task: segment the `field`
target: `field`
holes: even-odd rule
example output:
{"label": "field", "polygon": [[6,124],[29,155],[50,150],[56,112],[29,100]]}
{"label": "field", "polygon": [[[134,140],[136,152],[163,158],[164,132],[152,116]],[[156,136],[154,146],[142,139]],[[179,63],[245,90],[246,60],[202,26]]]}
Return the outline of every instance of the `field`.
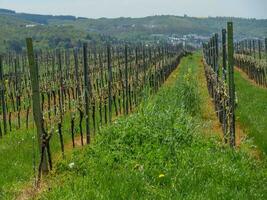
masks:
{"label": "field", "polygon": [[[1,163],[1,170],[6,172],[0,175],[1,193],[2,198],[13,197],[27,181],[35,185],[40,181],[41,171],[52,170],[53,163],[59,159],[64,159],[70,149],[88,144],[103,127],[120,115],[127,115],[139,104],[140,100],[156,92],[160,86],[177,65],[184,52],[179,48],[171,50],[167,48],[147,49],[140,50],[127,47],[120,53],[119,49],[115,52],[107,48],[107,60],[104,53],[100,51],[99,55],[94,62],[90,58],[90,72],[84,74],[82,65],[88,67],[87,61],[79,62],[82,56],[92,58],[87,55],[85,46],[82,54],[74,55],[74,61],[66,53],[63,62],[60,55],[56,60],[57,67],[52,63],[49,67],[48,62],[54,63],[54,54],[47,54],[51,59],[45,56],[43,52],[39,59],[39,66],[46,66],[40,70],[40,90],[38,94],[42,97],[39,106],[43,114],[41,124],[41,134],[46,135],[45,139],[41,141],[44,148],[40,159],[38,137],[35,133],[39,131],[31,114],[38,112],[30,107],[35,101],[31,99],[29,93],[30,87],[29,70],[18,65],[18,56],[15,60],[15,78],[11,69],[7,67],[10,61],[6,58],[3,66],[6,80],[5,90],[0,94],[6,103],[2,104],[3,124],[1,131]],[[40,160],[46,154],[49,162]],[[8,167],[13,160],[17,161],[12,167]],[[86,83],[92,83],[86,86],[82,84],[87,77]],[[95,65],[101,65],[101,70],[97,69]],[[46,144],[46,137],[52,138]],[[21,62],[26,58],[21,55]],[[113,52],[112,60],[110,53]],[[143,57],[138,57],[142,53]],[[122,66],[122,62],[127,65]],[[25,107],[25,102],[29,102]],[[46,164],[45,168],[42,163]],[[156,56],[159,52],[160,56]]]}
{"label": "field", "polygon": [[[58,157],[55,161],[56,165],[54,170],[44,181],[42,185],[42,193],[30,192],[33,181],[32,158],[26,155],[32,155],[32,133],[22,132],[12,136],[6,136],[1,145],[1,155],[5,155],[0,163],[7,163],[1,166],[7,172],[1,178],[4,187],[2,187],[4,198],[11,199],[15,196],[20,197],[28,197],[40,199],[83,199],[94,198],[104,199],[108,196],[112,199],[125,198],[130,196],[134,198],[164,199],[169,197],[174,199],[215,198],[219,192],[226,199],[234,198],[249,199],[266,199],[266,160],[264,156],[259,160],[254,153],[254,144],[248,137],[235,151],[227,145],[222,145],[222,132],[216,116],[213,112],[212,102],[208,95],[201,54],[197,53],[192,56],[187,56],[167,80],[157,94],[143,100],[136,110],[128,116],[122,116],[115,120],[112,125],[105,126],[94,138],[91,145],[82,149],[78,148],[71,154],[71,145],[67,145],[66,160],[60,160],[60,147],[56,141],[54,150],[58,152]],[[237,111],[237,120],[241,125],[249,123],[242,119],[242,112],[247,111],[242,101],[246,101],[246,94],[242,95],[238,91],[244,91],[237,88],[239,103]],[[255,86],[250,84],[237,73],[235,82],[242,88],[242,81],[245,86],[260,90]],[[249,134],[253,127],[258,127],[252,119],[250,129],[243,129]],[[8,167],[13,160],[17,160],[17,164],[12,167]],[[71,135],[65,139],[71,144]],[[264,126],[258,119],[257,124]],[[263,114],[261,120],[266,120]],[[19,142],[22,145],[13,145]],[[219,183],[217,177],[221,177]],[[254,137],[259,138],[259,134]]]}
{"label": "field", "polygon": [[73,16],[59,16],[27,14],[0,8],[0,24],[3,30],[0,34],[0,199],[16,200],[38,199],[42,200],[135,199],[267,199],[267,60],[267,38],[264,38],[266,20],[219,17],[213,18],[183,17],[168,15],[141,18],[97,19],[78,18]]}
{"label": "field", "polygon": [[[253,158],[242,147],[236,151],[226,146],[222,147],[220,135],[209,135],[206,130],[213,129],[213,123],[216,123],[216,119],[209,115],[210,121],[202,117],[206,115],[201,108],[206,102],[202,101],[207,97],[207,93],[199,88],[203,83],[196,83],[199,71],[204,75],[203,67],[200,61],[200,54],[185,58],[171,79],[158,93],[139,107],[138,111],[125,118],[120,118],[111,126],[104,129],[91,146],[73,153],[72,158],[59,163],[55,171],[56,175],[52,175],[52,181],[47,184],[49,188],[39,199],[104,199],[108,196],[112,199],[123,199],[129,197],[133,199],[164,199],[168,198],[177,199],[214,199],[219,193],[225,199],[266,199],[266,187],[264,187],[266,180],[266,161]],[[73,167],[69,167],[70,163],[74,163]]]}

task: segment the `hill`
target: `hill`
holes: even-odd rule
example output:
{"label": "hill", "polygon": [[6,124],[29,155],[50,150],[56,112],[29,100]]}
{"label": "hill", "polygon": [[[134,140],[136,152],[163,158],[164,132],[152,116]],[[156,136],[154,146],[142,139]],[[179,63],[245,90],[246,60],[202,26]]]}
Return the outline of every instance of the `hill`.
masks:
{"label": "hill", "polygon": [[124,40],[137,42],[141,42],[153,40],[168,40],[171,36],[180,37],[191,34],[203,37],[207,37],[215,32],[220,32],[226,22],[230,20],[234,22],[235,28],[235,35],[240,39],[248,37],[255,37],[262,38],[267,36],[267,19],[260,20],[254,19],[235,18],[225,17],[216,17],[198,18],[194,17],[165,15],[159,16],[152,16],[141,18],[118,18],[110,19],[106,18],[92,19],[70,16],[62,16],[44,15],[21,13],[16,13],[15,11],[4,9],[0,9],[0,24],[1,28],[0,39],[0,51],[7,49],[20,50],[24,45],[24,40],[26,36],[34,36],[34,39],[38,41],[37,47],[53,48],[63,46],[65,47],[72,46],[82,40],[90,41],[94,43],[101,41],[104,42],[108,40],[116,41],[119,40]]}

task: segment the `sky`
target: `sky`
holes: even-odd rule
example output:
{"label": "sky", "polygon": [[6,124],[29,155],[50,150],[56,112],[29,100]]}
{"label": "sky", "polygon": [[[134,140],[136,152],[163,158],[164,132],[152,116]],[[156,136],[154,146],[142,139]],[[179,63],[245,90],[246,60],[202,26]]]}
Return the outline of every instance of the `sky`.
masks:
{"label": "sky", "polygon": [[12,9],[18,12],[34,13],[39,14],[68,15],[72,15],[82,17],[94,18],[107,17],[111,18],[120,17],[142,17],[146,16],[167,14],[172,15],[177,15],[181,16],[185,14],[189,16],[201,17],[214,16],[224,16],[267,19],[267,0],[0,0],[0,8]]}

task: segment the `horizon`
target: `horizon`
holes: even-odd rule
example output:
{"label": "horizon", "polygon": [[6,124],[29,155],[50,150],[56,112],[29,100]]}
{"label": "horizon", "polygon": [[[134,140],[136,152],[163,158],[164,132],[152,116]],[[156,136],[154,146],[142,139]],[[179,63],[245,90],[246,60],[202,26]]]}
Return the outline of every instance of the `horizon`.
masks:
{"label": "horizon", "polygon": [[166,16],[183,17],[196,18],[201,19],[201,18],[205,19],[210,18],[224,18],[249,19],[263,20],[267,20],[267,17],[265,18],[245,17],[233,16],[195,16],[187,15],[186,13],[184,14],[178,15],[180,14],[174,15],[176,14],[161,14],[149,15],[137,17],[127,16],[109,17],[94,17],[96,18],[91,17],[79,16],[68,14],[59,14],[61,13],[55,14],[42,13],[30,12],[20,12],[16,10],[13,9],[0,7],[0,9],[7,10],[14,12],[17,14],[28,14],[35,15],[54,16],[54,17],[61,16],[70,16],[78,18],[95,19],[110,19],[127,18],[134,19],[150,17],[161,16]]}
{"label": "horizon", "polygon": [[[18,13],[22,13],[46,15],[52,15],[56,16],[61,15],[69,15],[77,17],[81,17],[94,19],[105,18],[140,18],[152,16],[160,16],[164,15],[179,16],[184,16],[200,18],[217,17],[242,18],[251,19],[267,19],[267,14],[265,11],[267,7],[267,3],[263,0],[255,0],[251,2],[248,0],[235,0],[235,2],[228,0],[221,1],[219,0],[203,0],[196,2],[193,0],[181,0],[177,2],[173,0],[167,0],[163,2],[160,0],[144,0],[146,1],[138,0],[123,0],[123,3],[118,0],[109,1],[105,0],[99,0],[97,3],[96,0],[87,1],[83,0],[78,0],[74,3],[69,0],[48,0],[44,2],[37,0],[27,0],[23,1],[19,0],[13,0],[12,2],[5,0],[0,0],[0,7],[4,9],[12,10]],[[225,6],[225,5],[233,4],[230,6]],[[115,9],[110,9],[111,7],[115,7]],[[146,7],[150,6],[150,8]],[[235,8],[239,7],[239,9]]]}

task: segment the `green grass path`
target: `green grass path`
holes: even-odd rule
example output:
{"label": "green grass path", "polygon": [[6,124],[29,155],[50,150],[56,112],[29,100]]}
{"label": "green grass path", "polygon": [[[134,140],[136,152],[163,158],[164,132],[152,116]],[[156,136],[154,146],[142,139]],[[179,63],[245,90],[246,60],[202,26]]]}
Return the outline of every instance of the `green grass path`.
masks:
{"label": "green grass path", "polygon": [[235,80],[236,90],[238,102],[237,113],[236,111],[237,120],[241,125],[242,129],[253,139],[255,144],[264,152],[267,153],[267,89],[261,88],[252,83],[245,78],[243,73],[235,71]]}
{"label": "green grass path", "polygon": [[103,199],[222,199],[267,199],[267,166],[266,159],[258,160],[250,156],[246,149],[241,148],[236,150],[222,144],[218,134],[211,134],[208,138],[205,134],[207,130],[213,131],[213,124],[208,122],[201,108],[202,104],[207,102],[207,94],[202,93],[204,88],[197,83],[199,74],[201,54],[196,54],[183,59],[179,67],[177,78],[174,83],[165,85],[156,95],[145,100],[136,112],[126,117],[119,118],[111,125],[103,129],[91,146],[74,152],[71,158],[58,163],[55,171],[51,176],[46,189],[38,198],[51,200],[66,199],[78,200]]}

